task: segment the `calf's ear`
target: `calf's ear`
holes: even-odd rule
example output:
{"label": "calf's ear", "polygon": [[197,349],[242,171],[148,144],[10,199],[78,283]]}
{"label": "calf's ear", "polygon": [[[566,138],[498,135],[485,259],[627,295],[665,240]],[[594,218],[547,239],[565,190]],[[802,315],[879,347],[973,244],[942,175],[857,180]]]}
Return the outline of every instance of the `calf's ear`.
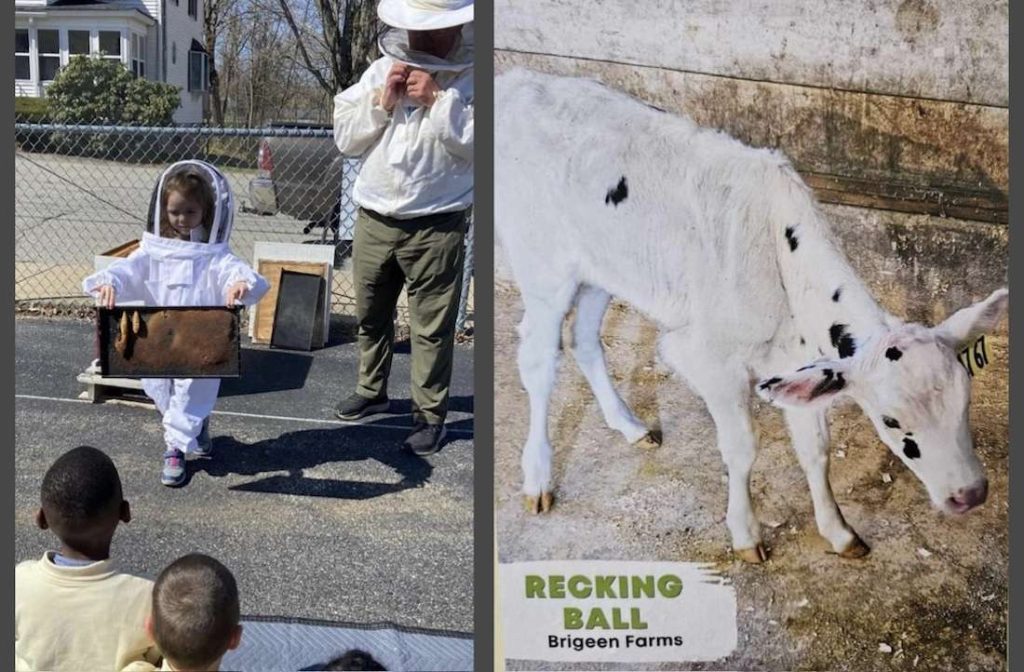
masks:
{"label": "calf's ear", "polygon": [[993,292],[985,299],[954,313],[934,329],[937,338],[942,340],[956,350],[971,343],[980,336],[993,330],[1006,314],[1008,306],[1008,290],[1003,288]]}
{"label": "calf's ear", "polygon": [[849,360],[832,359],[818,361],[788,374],[782,374],[759,380],[756,387],[757,394],[770,403],[783,408],[810,408],[827,406],[841,395],[847,393],[851,382],[849,377],[851,370]]}

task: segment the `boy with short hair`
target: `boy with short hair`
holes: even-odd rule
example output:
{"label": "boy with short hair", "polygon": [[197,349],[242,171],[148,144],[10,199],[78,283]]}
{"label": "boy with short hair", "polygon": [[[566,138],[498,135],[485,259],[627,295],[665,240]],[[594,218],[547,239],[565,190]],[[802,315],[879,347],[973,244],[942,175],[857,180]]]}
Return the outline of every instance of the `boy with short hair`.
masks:
{"label": "boy with short hair", "polygon": [[19,563],[15,570],[15,670],[153,670],[161,655],[143,626],[150,607],[152,581],[118,572],[110,556],[111,541],[118,524],[131,521],[129,504],[124,498],[117,468],[106,454],[92,447],[83,446],[72,449],[57,459],[45,474],[41,489],[41,507],[35,518],[40,529],[51,529],[61,542],[60,551],[48,551],[41,559]]}
{"label": "boy with short hair", "polygon": [[163,670],[192,671],[218,670],[222,658],[227,651],[237,648],[241,642],[240,608],[237,584],[232,574],[223,564],[206,555],[194,553],[178,559],[162,571],[153,587],[152,614],[146,621],[146,628],[164,653]]}

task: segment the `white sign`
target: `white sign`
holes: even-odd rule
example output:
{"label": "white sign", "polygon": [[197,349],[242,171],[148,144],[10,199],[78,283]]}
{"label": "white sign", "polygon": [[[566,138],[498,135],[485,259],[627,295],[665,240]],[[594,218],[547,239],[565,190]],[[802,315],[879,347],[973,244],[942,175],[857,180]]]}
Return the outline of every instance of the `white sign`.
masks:
{"label": "white sign", "polygon": [[713,571],[711,565],[692,563],[611,561],[548,561],[504,564],[498,565],[505,657],[511,659],[576,662],[611,662],[712,661],[728,656],[737,645],[736,604],[735,591],[726,577]]}

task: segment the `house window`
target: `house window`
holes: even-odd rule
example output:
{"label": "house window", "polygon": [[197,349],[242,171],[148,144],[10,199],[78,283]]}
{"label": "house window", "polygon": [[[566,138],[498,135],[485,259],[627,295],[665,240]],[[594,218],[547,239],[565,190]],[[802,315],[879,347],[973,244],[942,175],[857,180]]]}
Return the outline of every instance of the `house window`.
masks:
{"label": "house window", "polygon": [[90,31],[86,30],[68,30],[68,50],[69,56],[82,55],[89,55],[91,51]]}
{"label": "house window", "polygon": [[176,43],[172,42],[171,57],[171,62],[172,64],[176,64]]}
{"label": "house window", "polygon": [[121,31],[99,31],[99,42],[100,52],[107,58],[114,60],[121,61]]}
{"label": "house window", "polygon": [[146,37],[132,33],[131,68],[134,75],[145,78],[145,61]]}
{"label": "house window", "polygon": [[54,29],[37,30],[38,69],[41,81],[52,81],[56,76],[60,68],[61,63],[59,31]]}
{"label": "house window", "polygon": [[198,0],[188,0],[188,15],[196,20],[198,16]]}
{"label": "house window", "polygon": [[189,85],[188,90],[194,92],[202,92],[207,90],[208,76],[208,58],[206,53],[197,51],[189,51]]}
{"label": "house window", "polygon": [[27,29],[16,29],[15,50],[15,71],[16,79],[21,80],[31,80],[29,44],[29,34]]}

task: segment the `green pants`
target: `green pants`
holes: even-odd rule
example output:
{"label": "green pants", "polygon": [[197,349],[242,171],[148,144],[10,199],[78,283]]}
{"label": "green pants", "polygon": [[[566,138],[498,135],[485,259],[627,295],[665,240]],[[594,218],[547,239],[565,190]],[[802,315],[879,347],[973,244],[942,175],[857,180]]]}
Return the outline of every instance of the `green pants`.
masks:
{"label": "green pants", "polygon": [[373,399],[386,393],[393,353],[395,308],[403,285],[407,285],[411,338],[411,397],[414,422],[443,423],[447,411],[453,360],[455,326],[463,276],[464,240],[467,224],[465,211],[400,220],[360,209],[355,226],[353,257],[353,276],[356,294],[357,339],[360,350],[358,393]]}

